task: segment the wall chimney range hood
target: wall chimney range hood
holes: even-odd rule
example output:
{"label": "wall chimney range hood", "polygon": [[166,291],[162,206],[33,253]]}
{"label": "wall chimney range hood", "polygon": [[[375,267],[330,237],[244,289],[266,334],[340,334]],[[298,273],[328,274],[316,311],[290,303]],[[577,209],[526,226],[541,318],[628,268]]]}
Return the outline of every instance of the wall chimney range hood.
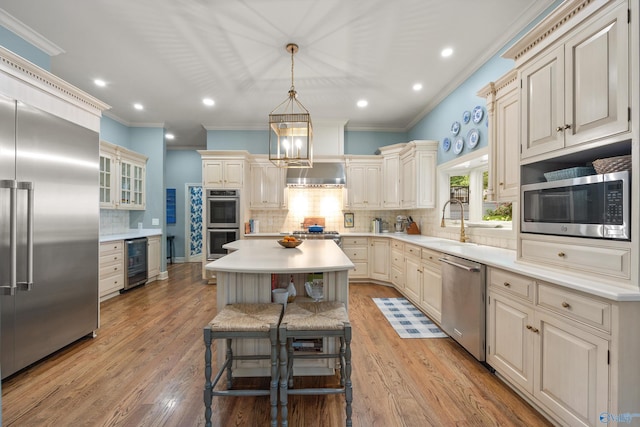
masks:
{"label": "wall chimney range hood", "polygon": [[290,187],[328,187],[339,188],[344,186],[346,182],[345,168],[343,163],[336,162],[326,163],[314,162],[312,168],[287,168],[286,184]]}

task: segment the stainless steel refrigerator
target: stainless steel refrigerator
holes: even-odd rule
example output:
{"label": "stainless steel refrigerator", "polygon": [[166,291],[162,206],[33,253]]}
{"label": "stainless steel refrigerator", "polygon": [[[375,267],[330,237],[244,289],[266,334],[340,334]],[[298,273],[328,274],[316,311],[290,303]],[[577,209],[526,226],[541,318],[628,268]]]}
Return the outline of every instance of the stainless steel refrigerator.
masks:
{"label": "stainless steel refrigerator", "polygon": [[1,341],[0,346],[2,379],[83,337],[92,334],[98,327],[98,254],[99,216],[98,181],[99,137],[96,132],[32,107],[0,95],[0,231]]}

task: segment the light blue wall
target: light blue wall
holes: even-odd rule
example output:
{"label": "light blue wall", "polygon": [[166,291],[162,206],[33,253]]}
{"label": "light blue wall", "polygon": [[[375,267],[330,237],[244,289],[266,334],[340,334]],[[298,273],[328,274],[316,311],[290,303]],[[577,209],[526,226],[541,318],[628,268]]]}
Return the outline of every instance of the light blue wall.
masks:
{"label": "light blue wall", "polygon": [[185,183],[194,184],[202,182],[202,175],[201,158],[197,151],[175,150],[169,150],[166,156],[165,181],[166,188],[176,188],[176,224],[168,224],[166,230],[168,235],[175,235],[175,257],[185,257],[185,243],[186,238],[185,233],[185,221],[189,221],[185,216]]}
{"label": "light blue wall", "polygon": [[240,130],[207,130],[207,150],[246,150],[254,154],[268,154],[268,141],[269,135],[267,130],[262,131]]}
{"label": "light blue wall", "polygon": [[344,136],[344,153],[352,155],[366,155],[379,154],[378,149],[383,146],[392,145],[398,143],[408,142],[409,141],[407,132],[385,132],[363,131],[345,131]]}
{"label": "light blue wall", "polygon": [[43,69],[51,72],[51,60],[49,55],[29,43],[4,27],[0,25],[0,45],[28,60]]}
{"label": "light blue wall", "polygon": [[130,148],[131,130],[132,129],[110,118],[103,115],[101,119],[100,128],[100,139],[126,148]]}

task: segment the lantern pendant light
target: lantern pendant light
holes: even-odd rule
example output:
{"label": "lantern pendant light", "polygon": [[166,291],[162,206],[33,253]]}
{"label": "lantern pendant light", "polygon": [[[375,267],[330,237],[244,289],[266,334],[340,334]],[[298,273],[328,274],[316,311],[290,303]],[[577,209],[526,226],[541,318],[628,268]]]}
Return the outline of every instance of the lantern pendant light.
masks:
{"label": "lantern pendant light", "polygon": [[313,134],[311,117],[308,110],[298,101],[294,83],[294,55],[299,50],[298,45],[291,43],[286,45],[286,49],[291,55],[291,86],[288,93],[288,97],[269,114],[269,160],[279,167],[290,168],[311,168],[313,164],[313,155],[312,144]]}

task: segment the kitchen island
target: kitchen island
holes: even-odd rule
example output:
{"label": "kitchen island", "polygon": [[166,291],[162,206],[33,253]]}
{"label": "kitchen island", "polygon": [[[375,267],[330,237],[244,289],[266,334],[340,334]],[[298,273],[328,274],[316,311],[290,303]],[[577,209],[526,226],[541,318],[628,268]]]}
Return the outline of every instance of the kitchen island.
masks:
{"label": "kitchen island", "polygon": [[[283,248],[274,240],[240,240],[229,243],[223,246],[229,254],[206,265],[206,269],[216,274],[217,283],[217,310],[221,310],[225,305],[242,302],[247,303],[270,302],[272,286],[280,287],[287,286],[292,277],[296,285],[298,299],[304,298],[304,283],[309,274],[322,275],[325,300],[343,302],[348,309],[348,271],[354,268],[354,264],[334,242],[329,240],[307,240],[295,248]],[[334,371],[334,359],[297,361],[295,375],[332,375]],[[249,361],[237,361],[234,367],[234,376],[270,376],[270,368],[267,361]],[[235,354],[268,354],[269,345],[266,340],[247,340],[236,340]],[[334,351],[335,341],[324,339],[323,344],[328,352]],[[223,364],[224,352],[218,352],[218,364]]]}

